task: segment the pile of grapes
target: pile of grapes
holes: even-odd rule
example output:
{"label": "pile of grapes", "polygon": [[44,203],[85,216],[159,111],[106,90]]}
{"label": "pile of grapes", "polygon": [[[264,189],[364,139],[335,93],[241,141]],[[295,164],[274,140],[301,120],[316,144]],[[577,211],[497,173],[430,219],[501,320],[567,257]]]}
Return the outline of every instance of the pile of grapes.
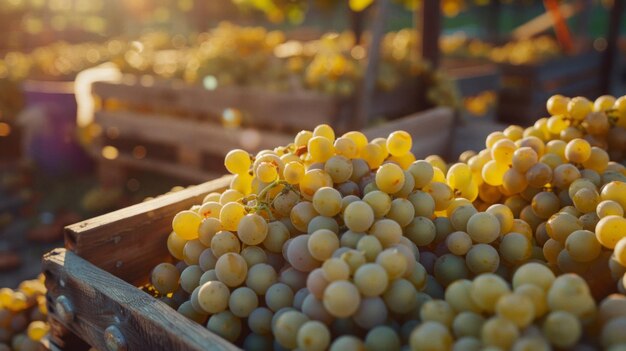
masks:
{"label": "pile of grapes", "polygon": [[623,350],[626,346],[626,304],[624,275],[626,271],[626,170],[623,161],[626,150],[626,97],[602,96],[593,102],[581,97],[552,96],[546,104],[551,116],[526,129],[514,125],[488,136],[484,151],[463,153],[458,163],[448,164],[435,155],[419,161],[413,157],[411,136],[402,130],[370,141],[356,130],[338,137],[327,124],[297,134],[292,144],[252,155],[242,150],[233,150],[225,157],[225,167],[234,175],[228,191],[208,194],[202,204],[176,214],[166,246],[178,263],[160,263],[151,273],[152,290],[172,308],[216,334],[248,350],[288,349],[309,350],[505,350],[598,349]]}
{"label": "pile of grapes", "polygon": [[0,289],[0,351],[36,351],[41,349],[40,340],[49,332],[49,326],[46,321],[47,317],[47,310],[45,294],[46,292],[43,275],[36,279],[23,281],[18,288],[14,290],[7,288]]}

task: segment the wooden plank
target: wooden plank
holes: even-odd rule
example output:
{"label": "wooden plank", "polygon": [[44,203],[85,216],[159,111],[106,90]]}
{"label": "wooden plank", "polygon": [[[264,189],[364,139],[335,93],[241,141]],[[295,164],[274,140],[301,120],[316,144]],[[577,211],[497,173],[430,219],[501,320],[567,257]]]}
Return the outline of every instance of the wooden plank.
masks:
{"label": "wooden plank", "polygon": [[165,82],[157,79],[152,85],[145,86],[137,83],[136,79],[126,76],[127,82],[117,83],[95,82],[92,87],[92,93],[104,99],[116,99],[132,103],[139,106],[144,105],[157,110],[164,108],[177,110],[182,113],[189,114],[199,114],[218,123],[221,116],[226,109],[233,108],[239,110],[244,114],[246,126],[265,127],[281,130],[291,130],[312,129],[320,123],[332,123],[343,103],[343,99],[313,91],[305,91],[273,92],[258,88],[242,87],[226,87],[213,90],[207,90],[200,86],[186,84],[182,81]]}
{"label": "wooden plank", "polygon": [[438,68],[440,56],[439,41],[442,24],[441,5],[441,1],[439,0],[421,1],[421,27],[419,32],[422,58],[430,63],[433,68]]}
{"label": "wooden plank", "polygon": [[113,112],[100,111],[95,114],[95,121],[105,129],[111,127],[116,127],[122,135],[136,138],[140,146],[141,140],[145,140],[176,145],[183,145],[220,156],[226,155],[230,150],[238,148],[244,149],[250,152],[254,152],[287,144],[293,141],[292,137],[286,134],[262,130],[248,129],[225,128],[219,125],[180,118],[171,118],[165,115],[143,115],[132,112],[117,111]]}
{"label": "wooden plank", "polygon": [[617,42],[620,34],[620,24],[622,23],[623,13],[626,7],[625,0],[613,0],[613,6],[610,12],[610,20],[608,24],[607,39],[607,45],[602,62],[601,81],[601,86],[602,92],[606,94],[610,93],[613,78],[615,74],[616,58],[618,54]]}
{"label": "wooden plank", "polygon": [[[63,322],[66,327],[99,350],[108,350],[103,331],[110,326],[116,326],[122,334],[128,350],[151,350],[155,351],[186,350],[197,350],[234,351],[239,349],[232,344],[212,333],[202,326],[189,320],[162,302],[157,300],[133,286],[93,265],[71,252],[64,249],[56,249],[43,256],[43,267],[46,277],[49,301],[54,301],[63,294],[73,306],[74,320]],[[48,306],[52,314],[56,313],[54,302]]]}
{"label": "wooden plank", "polygon": [[[511,34],[512,38],[516,40],[520,40],[529,39],[542,33],[554,26],[554,18],[549,13],[545,12],[514,29]],[[579,8],[570,4],[561,4],[559,7],[559,11],[564,18],[569,18],[578,12]]]}
{"label": "wooden plank", "polygon": [[171,222],[176,213],[189,208],[193,205],[201,203],[205,195],[211,192],[220,192],[228,187],[232,177],[227,176],[174,193],[165,195],[145,202],[71,225],[65,228],[65,239],[66,247],[88,261],[126,281],[139,285],[146,282],[148,272],[156,265],[168,256],[167,248],[164,244],[167,236],[171,231]]}

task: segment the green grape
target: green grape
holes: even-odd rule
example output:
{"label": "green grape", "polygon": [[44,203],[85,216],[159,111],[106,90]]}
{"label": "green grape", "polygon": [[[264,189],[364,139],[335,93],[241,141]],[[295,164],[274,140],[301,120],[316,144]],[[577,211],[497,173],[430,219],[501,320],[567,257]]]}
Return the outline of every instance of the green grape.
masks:
{"label": "green grape", "polygon": [[610,215],[623,216],[625,212],[618,202],[611,200],[604,200],[599,203],[596,209],[596,213],[600,219]]}
{"label": "green grape", "polygon": [[287,268],[281,271],[279,277],[279,281],[286,284],[294,291],[296,291],[306,286],[307,278],[306,274],[297,270],[292,267]]}
{"label": "green grape", "polygon": [[554,282],[548,291],[547,300],[550,310],[555,311],[564,311],[569,312],[578,317],[587,316],[595,311],[595,303],[586,282],[579,276],[571,273],[562,275],[556,278]]}
{"label": "green grape", "polygon": [[[333,156],[327,160],[324,166],[324,171],[330,175],[334,183],[342,183],[348,181],[351,177],[353,173],[354,168],[352,163],[349,158],[354,158],[355,154],[351,152],[345,151],[343,156],[339,155]],[[342,142],[340,143],[339,140],[344,138],[340,138],[336,141],[335,145],[339,144],[337,143],[343,144]],[[349,152],[352,157],[347,156]],[[353,151],[356,152],[356,149]]]}
{"label": "green grape", "polygon": [[482,327],[485,322],[485,318],[478,313],[469,311],[465,311],[456,315],[452,323],[452,328],[454,335],[458,338],[469,337],[476,338],[480,338],[480,335]]}
{"label": "green grape", "polygon": [[[386,217],[398,223],[402,227],[406,227],[413,219],[415,215],[415,211],[413,205],[409,200],[401,198],[397,198],[392,201],[390,210]],[[376,226],[376,223],[373,225]]]}
{"label": "green grape", "polygon": [[392,282],[382,296],[389,310],[395,313],[402,314],[406,313],[413,309],[417,304],[417,291],[411,282],[405,279],[397,279]]}
{"label": "green grape", "polygon": [[268,288],[277,282],[277,274],[273,267],[268,264],[264,263],[259,263],[249,268],[249,270],[246,278],[245,285],[253,290],[256,294],[261,295],[265,295]]}
{"label": "green grape", "polygon": [[469,221],[467,223],[467,232],[474,242],[479,243],[488,243],[492,242],[498,238],[500,234],[500,223],[497,217],[490,213],[484,212],[477,213],[470,217]]}
{"label": "green grape", "polygon": [[[219,214],[221,210],[222,206],[219,202],[214,202],[210,201],[202,204],[203,205],[199,208],[198,212],[202,217],[204,219],[212,218],[217,219],[219,218]],[[210,224],[214,224],[209,227],[210,228],[212,227],[216,224],[212,223]],[[199,230],[201,231],[202,229],[202,224]],[[204,221],[203,219],[203,223],[204,225]]]}
{"label": "green grape", "polygon": [[377,170],[376,175],[376,185],[380,190],[390,194],[396,193],[402,188],[404,184],[404,180],[405,176],[403,170],[397,165],[392,163],[388,163],[383,165]]}
{"label": "green grape", "polygon": [[452,349],[453,339],[447,327],[439,323],[430,321],[421,324],[410,334],[410,345],[412,350],[419,351],[441,351]]}
{"label": "green grape", "polygon": [[367,334],[365,340],[365,345],[367,350],[378,351],[390,350],[399,351],[401,347],[401,342],[399,337],[396,331],[392,328],[388,326],[379,326],[370,330]]}
{"label": "green grape", "polygon": [[470,274],[463,258],[450,254],[446,254],[441,256],[436,260],[434,270],[434,275],[438,282],[444,287],[459,279],[464,279],[468,278]]}
{"label": "green grape", "polygon": [[273,315],[274,315],[272,311],[267,308],[263,307],[258,307],[251,312],[247,320],[248,326],[252,332],[261,335],[266,335],[271,333],[271,323]]}
{"label": "green grape", "polygon": [[339,248],[339,239],[335,233],[329,230],[325,229],[321,229],[316,231],[308,236],[307,246],[310,254],[313,258],[318,260],[323,261],[331,257],[332,253]]}
{"label": "green grape", "polygon": [[402,188],[397,192],[393,194],[395,197],[404,199],[408,197],[408,196],[415,188],[415,181],[412,175],[408,170],[404,170],[405,178],[405,180]]}
{"label": "green grape", "polygon": [[350,276],[350,266],[343,260],[339,258],[328,258],[322,265],[322,269],[324,277],[328,282],[339,280],[347,280]]}
{"label": "green grape", "polygon": [[276,312],[282,308],[292,306],[294,294],[290,287],[283,283],[275,283],[268,288],[265,294],[265,301],[268,308],[275,312]]}
{"label": "green grape", "polygon": [[425,217],[416,216],[412,221],[405,229],[404,235],[412,241],[415,245],[420,246],[424,246],[428,245],[433,242],[437,234],[436,226],[431,220]]}
{"label": "green grape", "polygon": [[259,215],[255,214],[248,214],[243,217],[239,222],[237,230],[237,234],[242,243],[249,245],[257,245],[263,242],[267,236],[268,230],[268,225],[264,218]]}
{"label": "green grape", "polygon": [[620,317],[612,320],[607,323],[602,330],[600,338],[602,345],[606,348],[613,347],[611,346],[621,345],[626,343],[626,339],[623,331],[626,326],[626,317]]}
{"label": "green grape", "polygon": [[354,274],[359,267],[365,264],[366,260],[364,254],[356,250],[348,249],[340,255],[340,258],[346,262],[350,268],[351,274]]}
{"label": "green grape", "polygon": [[610,157],[608,153],[604,150],[594,145],[591,149],[591,153],[588,159],[582,163],[587,170],[591,170],[600,173],[604,172],[607,168],[610,161]]}
{"label": "green grape", "polygon": [[468,252],[466,256],[466,263],[470,271],[476,274],[494,272],[496,271],[499,265],[500,261],[498,253],[491,245],[485,244],[475,244]]}
{"label": "green grape", "polygon": [[360,327],[368,330],[384,324],[387,319],[388,313],[386,305],[382,298],[378,297],[369,297],[367,298],[362,298],[361,303],[353,318],[354,322]]}
{"label": "green grape", "polygon": [[500,235],[510,232],[513,226],[514,221],[514,217],[513,213],[510,208],[504,205],[500,204],[494,204],[487,209],[486,212],[491,214],[495,216],[498,220],[500,224]]}
{"label": "green grape", "polygon": [[568,106],[570,99],[561,95],[556,94],[550,97],[547,102],[547,111],[552,115],[559,115],[566,114],[568,110]]}
{"label": "green grape", "polygon": [[318,230],[323,229],[329,230],[335,233],[339,233],[339,226],[336,220],[332,218],[328,217],[320,216],[315,216],[309,223],[307,229],[307,233],[312,233]]}
{"label": "green grape", "polygon": [[276,196],[271,203],[272,207],[279,215],[287,217],[291,212],[294,206],[299,202],[300,198],[298,194],[294,191],[288,190],[290,191],[282,191],[278,194]]}
{"label": "green grape", "polygon": [[304,167],[300,162],[296,161],[291,161],[286,164],[283,171],[283,176],[286,182],[293,185],[297,184],[301,181],[304,176],[305,171]]}
{"label": "green grape", "polygon": [[447,184],[440,182],[434,181],[423,187],[423,191],[431,195],[434,201],[436,211],[442,211],[446,209],[450,204],[454,198],[454,194],[451,188]]}
{"label": "green grape", "polygon": [[177,290],[179,283],[180,274],[177,268],[173,265],[169,263],[161,263],[154,268],[151,274],[151,283],[160,294],[164,295],[175,292]]}
{"label": "green grape", "polygon": [[372,263],[366,263],[357,269],[354,275],[354,283],[362,295],[368,297],[373,297],[381,295],[387,288],[389,280],[387,270],[378,264]]}
{"label": "green grape", "polygon": [[369,234],[375,236],[380,242],[384,247],[388,247],[399,242],[402,235],[402,229],[398,223],[393,220],[389,219],[381,219],[375,221],[369,230]]}
{"label": "green grape", "polygon": [[207,324],[207,329],[212,332],[218,335],[231,342],[235,342],[238,338],[241,333],[242,328],[242,324],[240,319],[232,314],[230,311],[225,311],[218,313],[211,316]]}
{"label": "green grape", "polygon": [[452,325],[455,317],[455,313],[451,306],[445,301],[439,300],[431,300],[425,302],[421,307],[420,314],[420,318],[422,322],[432,321],[440,323],[450,328]]}
{"label": "green grape", "polygon": [[340,193],[335,189],[331,187],[324,187],[317,190],[313,196],[312,204],[315,210],[320,214],[328,217],[332,217],[338,214],[341,210],[341,201],[342,197]]}
{"label": "green grape", "polygon": [[396,248],[388,248],[381,252],[378,256],[376,260],[377,264],[383,267],[390,279],[395,279],[403,276],[407,272],[407,268],[408,264],[406,257]]}
{"label": "green grape", "polygon": [[507,319],[495,316],[487,320],[483,325],[481,333],[481,339],[484,345],[489,346],[493,346],[501,349],[508,350],[519,337],[519,331],[515,324]]}
{"label": "green grape", "polygon": [[573,314],[563,311],[554,311],[548,314],[543,323],[543,333],[548,340],[555,346],[561,348],[569,348],[575,345],[582,335],[582,326],[578,318]]}
{"label": "green grape", "polygon": [[180,277],[180,286],[185,292],[190,293],[199,285],[199,280],[203,273],[202,269],[197,265],[192,265],[187,267],[181,272]]}
{"label": "green grape", "polygon": [[[334,145],[335,150],[337,154],[348,159],[357,158],[359,151],[357,145],[354,141],[346,137],[340,137],[335,140]],[[337,156],[332,156],[335,157]]]}
{"label": "green grape", "polygon": [[312,219],[318,215],[313,206],[311,202],[304,201],[296,204],[291,211],[290,216],[291,221],[294,227],[301,232],[306,232],[309,223]]}
{"label": "green grape", "polygon": [[363,201],[367,203],[371,207],[374,212],[375,218],[381,218],[385,216],[390,211],[392,202],[391,197],[387,193],[377,190],[368,193],[363,197]]}
{"label": "green grape", "polygon": [[516,288],[522,285],[529,284],[535,285],[547,291],[555,280],[555,275],[549,268],[542,264],[533,262],[531,263],[526,263],[518,268],[513,276],[512,281],[513,287]]}
{"label": "green grape", "polygon": [[610,215],[606,216],[599,221],[596,227],[596,237],[600,244],[606,248],[613,249],[619,240],[626,236],[626,219],[620,216]]}
{"label": "green grape", "polygon": [[563,158],[555,154],[549,153],[547,153],[541,157],[539,161],[539,162],[543,163],[547,165],[553,170],[560,165],[562,165],[564,162]]}
{"label": "green grape", "polygon": [[199,280],[199,286],[203,285],[207,282],[212,281],[216,281],[220,279],[218,279],[214,269],[210,269],[203,273]]}
{"label": "green grape", "polygon": [[355,232],[365,232],[371,227],[374,222],[374,213],[371,206],[363,201],[356,201],[351,203],[345,208],[343,218],[345,225],[351,230]]}
{"label": "green grape", "polygon": [[236,316],[242,318],[247,318],[250,314],[254,310],[258,307],[258,298],[255,292],[251,289],[247,287],[240,287],[232,291],[229,298],[228,303],[228,307],[231,312]]}
{"label": "green grape", "polygon": [[482,343],[478,338],[474,337],[466,337],[468,336],[457,339],[453,344],[452,351],[478,351],[482,350]]}
{"label": "green grape", "polygon": [[588,271],[589,267],[588,265],[580,262],[575,261],[570,255],[567,250],[563,250],[558,254],[557,261],[557,265],[560,270],[567,273],[574,273],[582,275]]}
{"label": "green grape", "polygon": [[333,183],[332,179],[330,175],[324,171],[320,169],[309,169],[304,175],[300,181],[299,186],[300,193],[305,200],[311,200],[316,192],[320,189],[324,187],[332,187]]}
{"label": "green grape", "polygon": [[567,163],[557,166],[554,170],[553,175],[552,184],[558,188],[564,189],[568,187],[572,182],[581,177],[580,171],[572,164]]}
{"label": "green grape", "polygon": [[622,209],[626,208],[626,183],[618,181],[611,181],[605,185],[602,189],[601,194],[601,200],[612,200],[618,203],[622,208]]}
{"label": "green grape", "polygon": [[249,333],[246,337],[243,342],[243,349],[251,351],[262,351],[272,349],[272,340],[270,337],[253,333]]}
{"label": "green grape", "polygon": [[430,183],[433,177],[434,173],[433,166],[428,162],[423,160],[419,160],[414,162],[409,166],[408,171],[413,175],[415,182],[415,187],[419,189],[423,188],[425,186]]}
{"label": "green grape", "polygon": [[504,138],[499,140],[492,146],[491,151],[491,156],[494,161],[500,164],[507,164],[507,165],[512,163],[513,155],[517,148],[514,142],[508,139]]}
{"label": "green grape", "polygon": [[446,246],[450,252],[458,256],[463,256],[471,249],[472,245],[472,240],[470,236],[466,233],[461,231],[457,231],[448,235],[446,239]]}
{"label": "green grape", "polygon": [[524,295],[515,293],[502,296],[498,301],[496,305],[496,311],[497,315],[506,319],[514,323],[518,328],[524,328],[530,324],[535,319],[534,304],[530,299]]}
{"label": "green grape", "polygon": [[532,200],[531,206],[533,211],[536,216],[542,219],[547,219],[555,213],[560,209],[560,202],[558,197],[554,193],[550,192],[543,191],[534,196]]}
{"label": "green grape", "polygon": [[365,350],[365,346],[363,342],[358,338],[354,336],[350,335],[344,335],[339,337],[333,341],[329,350],[330,351],[356,350],[360,351]]}
{"label": "green grape", "polygon": [[[210,248],[212,237],[218,232],[222,230],[221,224],[218,218],[209,217],[204,219],[201,224],[198,230],[199,234],[198,238],[203,245]],[[211,202],[206,204],[212,204]]]}
{"label": "green grape", "polygon": [[305,299],[310,295],[311,295],[307,288],[301,288],[294,294],[293,307],[298,310],[302,310]]}
{"label": "green grape", "polygon": [[298,349],[305,351],[321,351],[325,350],[329,347],[331,339],[331,335],[327,326],[319,321],[307,321],[301,325],[297,333],[296,341]]}
{"label": "green grape", "polygon": [[453,282],[446,288],[445,293],[445,300],[451,305],[454,310],[458,312],[469,311],[478,313],[482,310],[475,304],[470,295],[471,281],[464,279],[460,279]]}
{"label": "green grape", "polygon": [[526,177],[529,186],[538,188],[543,186],[551,182],[553,177],[553,171],[551,167],[544,163],[538,162],[529,169],[526,173]]}
{"label": "green grape", "polygon": [[243,198],[244,196],[242,193],[236,190],[232,189],[228,189],[221,194],[220,199],[219,201],[222,206],[227,204],[228,203],[233,202],[237,202]]}
{"label": "green grape", "polygon": [[499,248],[500,253],[503,259],[508,262],[514,264],[519,264],[529,259],[532,253],[532,243],[523,234],[517,233],[508,233],[501,240]]}
{"label": "green grape", "polygon": [[428,218],[432,218],[434,214],[435,208],[435,204],[434,200],[431,195],[427,193],[422,191],[416,190],[409,195],[408,199],[413,205],[415,212],[415,216],[420,216]]}
{"label": "green grape", "polygon": [[567,237],[573,232],[577,230],[583,229],[582,224],[576,217],[568,213],[560,212],[549,219],[546,224],[546,229],[549,236],[553,239],[562,243],[564,243]]}
{"label": "green grape", "polygon": [[565,248],[572,259],[578,262],[590,262],[597,258],[600,254],[601,246],[596,237],[595,233],[587,230],[578,230],[571,233],[567,238],[565,242]]}
{"label": "green grape", "polygon": [[215,266],[215,271],[219,280],[230,287],[236,287],[242,284],[246,279],[248,270],[246,261],[241,255],[229,252],[219,257]]}
{"label": "green grape", "polygon": [[530,300],[533,305],[533,309],[535,318],[539,318],[543,316],[548,310],[546,298],[546,291],[537,285],[531,284],[524,284],[516,287],[515,290],[515,294],[524,296]]}
{"label": "green grape", "polygon": [[528,181],[525,175],[516,170],[511,168],[504,173],[502,181],[502,185],[507,192],[511,194],[515,194],[520,193],[524,191],[528,185]]}
{"label": "green grape", "polygon": [[220,231],[212,238],[211,245],[211,249],[215,257],[218,258],[227,253],[239,253],[241,246],[239,239],[232,233],[228,231]]}
{"label": "green grape", "polygon": [[174,232],[181,238],[185,240],[192,240],[198,238],[198,230],[202,221],[202,217],[194,211],[182,211],[177,213],[172,222],[172,227]]}
{"label": "green grape", "polygon": [[200,287],[198,291],[198,303],[200,308],[206,313],[215,314],[226,310],[229,304],[230,292],[227,286],[220,281],[209,281]]}
{"label": "green grape", "polygon": [[471,217],[478,212],[474,206],[470,204],[471,205],[463,205],[458,207],[454,209],[449,217],[452,225],[456,230],[461,231],[465,231],[470,217]]}
{"label": "green grape", "polygon": [[167,246],[168,250],[173,257],[179,260],[183,260],[183,253],[184,247],[187,241],[183,239],[174,232],[172,232],[168,237],[167,242]]}
{"label": "green grape", "polygon": [[225,158],[224,165],[228,171],[232,174],[242,174],[247,173],[251,166],[251,162],[250,155],[246,151],[238,149],[229,151]]}
{"label": "green grape", "polygon": [[470,295],[472,299],[483,311],[490,312],[494,312],[497,302],[501,296],[510,293],[510,289],[506,281],[494,274],[488,273],[480,275],[474,279],[470,288]]}
{"label": "green grape", "polygon": [[[309,272],[321,265],[321,262],[315,259],[309,249],[309,240],[312,235],[300,235],[286,242],[288,245],[286,250],[286,257],[289,263],[295,268],[303,272]],[[326,237],[331,238],[332,236],[337,237],[334,233],[330,231],[322,229],[319,233],[325,233],[328,235],[320,234],[319,239],[323,239]],[[311,246],[317,249],[320,242],[316,239],[315,241]],[[333,245],[338,246],[338,240]],[[324,243],[324,240],[320,241]],[[282,253],[285,253],[284,249]]]}
{"label": "green grape", "polygon": [[359,291],[356,286],[348,281],[334,281],[329,284],[324,291],[323,296],[323,304],[327,311],[332,315],[339,318],[343,318],[351,316],[357,311],[360,303],[360,296]]}
{"label": "green grape", "polygon": [[396,156],[402,156],[406,154],[411,150],[412,144],[412,139],[410,134],[404,131],[396,131],[391,133],[387,139],[386,145],[387,149],[391,155]]}
{"label": "green grape", "polygon": [[580,121],[584,119],[593,109],[593,103],[587,99],[583,97],[578,96],[573,98],[568,102],[567,107],[567,112],[571,118],[575,120]]}
{"label": "green grape", "polygon": [[377,256],[383,249],[383,247],[379,240],[374,236],[368,235],[364,235],[366,236],[361,237],[357,243],[356,248],[359,251],[363,252],[365,257],[368,262],[371,262],[375,261]]}
{"label": "green grape", "polygon": [[263,247],[267,250],[274,253],[281,253],[284,243],[290,238],[290,234],[288,228],[281,222],[277,221],[273,221],[268,224],[267,234],[265,238],[262,243]]}
{"label": "green grape", "polygon": [[240,220],[246,215],[246,211],[244,206],[240,203],[234,202],[229,202],[222,207],[219,218],[222,225],[223,230],[232,231],[236,230]]}

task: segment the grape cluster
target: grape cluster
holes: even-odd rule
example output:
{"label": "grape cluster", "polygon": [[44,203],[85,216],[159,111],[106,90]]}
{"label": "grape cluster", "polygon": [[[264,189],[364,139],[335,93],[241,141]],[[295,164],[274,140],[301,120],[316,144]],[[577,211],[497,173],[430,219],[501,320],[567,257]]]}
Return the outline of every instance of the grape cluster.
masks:
{"label": "grape cluster", "polygon": [[47,317],[47,309],[45,296],[46,290],[42,274],[38,279],[22,281],[16,290],[5,288],[0,289],[0,351],[31,351],[40,350],[41,346],[39,342],[49,331],[49,326],[46,321]]}
{"label": "grape cluster", "polygon": [[415,160],[411,136],[402,130],[372,141],[356,130],[339,136],[326,124],[297,134],[292,144],[252,155],[242,150],[233,150],[225,157],[225,166],[233,176],[230,187],[222,193],[209,193],[201,204],[176,214],[166,246],[178,263],[162,263],[153,269],[150,281],[165,303],[217,334],[247,350],[365,350],[541,350],[602,347],[617,350],[626,346],[626,301],[624,279],[626,268],[626,169],[622,163],[625,149],[626,98],[600,97],[594,103],[583,98],[552,97],[547,103],[551,116],[526,129],[514,126],[488,136],[484,151],[463,153],[458,163],[448,164],[437,155]]}

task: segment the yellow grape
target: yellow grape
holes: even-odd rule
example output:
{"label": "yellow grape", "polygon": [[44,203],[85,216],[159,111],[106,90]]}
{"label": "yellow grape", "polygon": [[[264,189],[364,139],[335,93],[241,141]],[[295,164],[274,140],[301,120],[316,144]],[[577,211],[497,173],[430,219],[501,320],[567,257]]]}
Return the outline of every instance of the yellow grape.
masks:
{"label": "yellow grape", "polygon": [[323,125],[319,125],[314,129],[313,133],[313,137],[321,136],[327,139],[331,142],[335,142],[335,135],[334,130],[330,126],[326,124],[321,124]]}
{"label": "yellow grape", "polygon": [[599,242],[606,248],[613,249],[619,240],[626,237],[626,219],[620,216],[610,215],[606,216],[599,221],[596,227],[596,237]]}
{"label": "yellow grape", "polygon": [[198,238],[198,230],[202,221],[202,217],[195,212],[187,210],[177,213],[172,222],[172,227],[175,233],[181,238],[185,240],[192,240]]}
{"label": "yellow grape", "polygon": [[325,137],[315,136],[309,140],[307,146],[308,152],[313,162],[326,162],[329,158],[333,156],[335,150],[333,146],[332,141]]}
{"label": "yellow grape", "polygon": [[396,193],[403,187],[405,179],[405,175],[402,169],[397,165],[392,163],[388,163],[381,166],[376,173],[376,185],[380,190],[390,194]]}
{"label": "yellow grape", "polygon": [[570,99],[561,95],[552,95],[548,100],[546,105],[548,112],[552,115],[560,115],[565,114],[568,112],[567,110]]}
{"label": "yellow grape", "polygon": [[404,131],[397,131],[390,134],[387,140],[386,146],[389,153],[394,156],[403,156],[411,150],[412,144],[412,139],[410,134]]}
{"label": "yellow grape", "polygon": [[235,174],[244,174],[248,172],[251,166],[251,162],[250,155],[244,150],[237,149],[229,152],[225,157],[224,165],[230,173]]}

